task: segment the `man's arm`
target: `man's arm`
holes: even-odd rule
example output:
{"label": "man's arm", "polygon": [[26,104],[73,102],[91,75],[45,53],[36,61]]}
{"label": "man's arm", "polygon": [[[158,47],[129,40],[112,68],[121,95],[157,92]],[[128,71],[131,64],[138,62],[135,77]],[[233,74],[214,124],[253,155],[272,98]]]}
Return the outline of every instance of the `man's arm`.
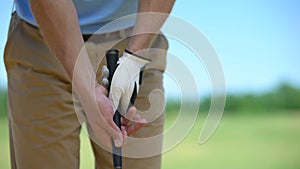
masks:
{"label": "man's arm", "polygon": [[160,29],[164,23],[171,11],[174,4],[175,0],[139,0],[138,9],[138,13],[136,21],[136,25],[134,27],[133,35],[134,35],[130,40],[127,49],[128,50],[134,53],[144,49],[148,48],[152,40],[156,33],[160,31]]}
{"label": "man's arm", "polygon": [[82,48],[84,44],[78,24],[77,13],[73,4],[72,0],[55,1],[51,0],[30,0],[32,10],[35,18],[40,28],[40,30],[43,35],[45,41],[53,54],[58,57],[58,58],[63,65],[68,75],[72,80],[73,74],[74,66],[79,53]]}
{"label": "man's arm", "polygon": [[111,91],[109,96],[113,103],[113,106],[116,111],[118,109],[121,114],[126,114],[126,111],[130,102],[130,99],[133,92],[138,92],[139,86],[139,72],[151,59],[147,52],[150,45],[154,37],[160,31],[161,27],[167,18],[172,8],[175,1],[173,0],[139,0],[138,9],[138,13],[136,19],[136,23],[133,29],[132,35],[130,38],[129,43],[123,55],[122,59],[120,59],[118,68],[116,70],[111,83]]}
{"label": "man's arm", "polygon": [[[95,134],[99,136],[99,133],[105,129],[109,136],[111,136],[120,143],[118,146],[122,145],[123,139],[121,132],[113,121],[113,109],[110,102],[106,96],[107,92],[102,86],[97,84],[95,78],[95,73],[89,60],[88,55],[84,47],[84,42],[82,38],[76,11],[72,0],[55,1],[51,0],[30,0],[31,8],[38,24],[41,32],[46,43],[51,52],[60,60],[71,80],[73,80],[73,88],[79,99],[87,115],[87,117],[93,128]],[[138,12],[154,12],[169,13],[175,0],[155,0],[151,1],[147,0],[140,0]],[[158,32],[167,16],[163,17],[153,17],[149,20],[145,20],[142,18],[137,17],[137,23],[134,29],[137,32],[144,32],[143,30],[152,25],[150,32]],[[147,48],[153,38],[154,35],[148,34],[135,36],[131,39],[127,49],[133,52]],[[80,67],[80,71],[74,73],[75,65]],[[109,144],[111,139],[104,139]],[[140,127],[135,129],[136,132]],[[102,138],[104,136],[100,134]]]}
{"label": "man's arm", "polygon": [[[62,0],[58,1],[50,0],[30,0],[31,8],[38,24],[41,32],[46,43],[51,52],[59,59],[73,83],[73,88],[81,103],[86,113],[88,121],[92,127],[92,129],[98,140],[103,140],[110,144],[110,135],[119,143],[115,146],[122,146],[123,139],[120,129],[113,123],[113,111],[110,100],[106,97],[107,91],[101,85],[97,85],[94,72],[87,53],[83,47],[84,43],[78,22],[77,12],[76,11],[72,0]],[[74,71],[75,65],[76,63],[76,71]],[[108,135],[102,134],[104,133],[108,133]]]}

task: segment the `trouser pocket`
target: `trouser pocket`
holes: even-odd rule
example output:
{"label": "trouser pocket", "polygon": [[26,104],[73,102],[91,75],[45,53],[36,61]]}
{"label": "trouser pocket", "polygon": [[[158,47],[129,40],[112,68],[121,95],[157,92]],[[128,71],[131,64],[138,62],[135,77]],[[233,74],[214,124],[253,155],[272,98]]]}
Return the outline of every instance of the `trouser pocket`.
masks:
{"label": "trouser pocket", "polygon": [[4,60],[6,68],[6,71],[8,67],[7,60],[10,54],[11,48],[11,44],[13,40],[14,36],[14,32],[19,24],[21,20],[19,16],[18,16],[15,11],[14,13],[12,13],[10,22],[9,27],[7,38],[7,39],[4,51]]}

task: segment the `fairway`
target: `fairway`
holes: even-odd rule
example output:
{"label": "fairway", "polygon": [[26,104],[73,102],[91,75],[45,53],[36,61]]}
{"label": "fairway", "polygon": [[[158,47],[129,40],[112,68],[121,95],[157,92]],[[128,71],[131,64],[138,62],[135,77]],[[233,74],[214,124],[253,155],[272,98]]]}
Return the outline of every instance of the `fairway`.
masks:
{"label": "fairway", "polygon": [[[198,144],[199,134],[203,124],[204,116],[199,117],[192,130],[188,135],[181,143],[171,150],[163,155],[163,169],[196,169],[200,168],[211,169],[300,169],[300,164],[299,160],[300,154],[300,113],[288,113],[282,112],[274,115],[266,114],[258,114],[252,115],[249,113],[246,115],[237,115],[231,116],[225,114],[218,129],[208,142],[202,145]],[[0,169],[9,169],[9,157],[7,120],[3,116],[0,120]],[[81,169],[92,169],[94,160],[86,134],[83,132],[81,135],[82,140],[81,151]],[[171,125],[175,117],[168,115],[166,128]]]}

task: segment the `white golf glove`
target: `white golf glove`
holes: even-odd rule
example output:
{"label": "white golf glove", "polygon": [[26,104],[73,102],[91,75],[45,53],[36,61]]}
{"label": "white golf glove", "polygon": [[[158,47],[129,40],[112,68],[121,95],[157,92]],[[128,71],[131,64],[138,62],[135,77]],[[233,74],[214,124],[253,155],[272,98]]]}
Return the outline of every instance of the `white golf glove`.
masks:
{"label": "white golf glove", "polygon": [[112,102],[113,104],[114,112],[115,112],[117,108],[120,113],[120,114],[125,115],[129,106],[130,102],[130,99],[134,91],[135,85],[136,87],[136,94],[138,93],[139,87],[140,72],[142,68],[144,68],[146,64],[150,62],[151,61],[147,59],[132,53],[126,50],[125,49],[123,56],[119,59],[118,64],[118,66],[113,76],[110,89],[109,98]]}

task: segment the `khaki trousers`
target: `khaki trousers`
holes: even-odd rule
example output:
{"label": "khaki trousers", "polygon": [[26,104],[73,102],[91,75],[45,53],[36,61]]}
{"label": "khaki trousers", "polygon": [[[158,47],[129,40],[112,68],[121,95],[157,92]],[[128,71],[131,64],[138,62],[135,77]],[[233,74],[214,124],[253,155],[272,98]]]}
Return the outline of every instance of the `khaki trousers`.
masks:
{"label": "khaki trousers", "polygon": [[[45,44],[41,35],[38,29],[22,20],[15,13],[12,16],[4,57],[8,79],[9,126],[10,132],[10,142],[11,164],[13,169],[74,169],[79,168],[79,158],[80,142],[79,137],[81,126],[74,109],[74,103],[72,97],[72,88],[70,80],[59,61],[49,50]],[[141,110],[146,110],[150,107],[150,103],[148,99],[149,93],[155,89],[163,90],[162,84],[162,80],[165,63],[165,55],[158,56],[154,54],[154,61],[150,68],[145,71],[144,76],[139,95],[136,101],[136,107]],[[111,46],[115,46],[119,51],[123,51],[127,44],[126,40],[122,41],[124,32],[114,32],[116,33],[104,35],[102,39],[95,41],[87,42],[86,47],[92,63],[104,57],[105,53]],[[159,154],[154,156],[145,158],[123,158],[123,169],[156,169],[160,168],[161,162],[161,155]],[[132,136],[139,138],[146,138],[163,133],[164,112]],[[95,168],[102,169],[112,169],[112,155],[91,141],[96,161]],[[168,44],[163,35],[156,37],[150,48],[157,48],[165,50],[168,48]],[[161,105],[164,101],[164,96],[161,94],[154,95],[152,105]],[[159,141],[149,145],[145,145],[145,148],[137,151],[146,151],[147,147],[161,149],[162,141],[162,136]],[[156,112],[146,112],[155,114]],[[98,67],[94,64],[95,69]]]}

